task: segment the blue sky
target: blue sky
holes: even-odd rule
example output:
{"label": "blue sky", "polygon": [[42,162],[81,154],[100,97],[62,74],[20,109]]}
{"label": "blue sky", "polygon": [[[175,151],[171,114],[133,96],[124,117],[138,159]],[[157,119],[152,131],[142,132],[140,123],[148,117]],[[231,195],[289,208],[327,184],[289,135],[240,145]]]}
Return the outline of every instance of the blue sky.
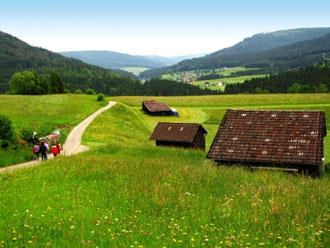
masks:
{"label": "blue sky", "polygon": [[116,1],[94,0],[58,0],[54,1],[40,0],[1,0],[0,7],[0,30],[11,34],[35,46],[39,46],[54,51],[85,50],[109,50],[134,54],[171,56],[178,55],[208,53],[230,46],[256,33],[303,27],[330,27],[330,0],[299,1],[293,0],[261,1],[257,0],[217,1],[210,0],[198,1],[177,0],[157,1],[141,0],[137,1],[127,0]]}

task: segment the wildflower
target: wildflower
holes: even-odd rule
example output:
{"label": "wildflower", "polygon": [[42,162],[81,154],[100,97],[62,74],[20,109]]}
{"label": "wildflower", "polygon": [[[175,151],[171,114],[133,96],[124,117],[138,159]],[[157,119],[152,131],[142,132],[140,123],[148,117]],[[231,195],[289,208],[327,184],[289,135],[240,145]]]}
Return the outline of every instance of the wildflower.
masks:
{"label": "wildflower", "polygon": [[192,236],[191,240],[193,243],[195,241],[193,237]]}
{"label": "wildflower", "polygon": [[260,245],[258,246],[264,246],[264,243],[262,242],[258,244]]}
{"label": "wildflower", "polygon": [[176,241],[176,239],[173,239],[174,244]]}
{"label": "wildflower", "polygon": [[231,237],[232,240],[236,240],[236,238],[233,234]]}
{"label": "wildflower", "polygon": [[73,224],[70,228],[70,229],[74,229],[74,225]]}
{"label": "wildflower", "polygon": [[33,242],[34,241],[30,240],[29,239],[28,244],[32,244]]}
{"label": "wildflower", "polygon": [[17,239],[18,238],[14,237],[13,236],[12,241],[16,241]]}

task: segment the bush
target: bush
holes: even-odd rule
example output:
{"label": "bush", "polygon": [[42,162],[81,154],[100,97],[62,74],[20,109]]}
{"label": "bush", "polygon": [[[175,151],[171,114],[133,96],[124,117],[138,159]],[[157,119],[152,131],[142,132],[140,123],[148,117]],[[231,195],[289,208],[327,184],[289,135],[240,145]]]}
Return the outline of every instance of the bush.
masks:
{"label": "bush", "polygon": [[72,93],[71,92],[69,89],[65,88],[63,93],[68,94]]}
{"label": "bush", "polygon": [[294,83],[288,88],[287,92],[290,93],[300,93],[301,89],[301,87],[298,83]]}
{"label": "bush", "polygon": [[97,96],[97,101],[103,101],[104,99],[104,94],[103,93],[99,93]]}
{"label": "bush", "polygon": [[82,94],[82,91],[80,89],[76,89],[78,90],[75,90],[75,94]]}
{"label": "bush", "polygon": [[259,87],[256,87],[253,93],[258,94],[267,94],[270,92],[266,89],[263,89]]}
{"label": "bush", "polygon": [[328,91],[328,89],[326,85],[322,83],[321,83],[317,89],[316,90],[317,93],[327,93]]}
{"label": "bush", "polygon": [[31,128],[26,128],[28,127],[24,128],[20,131],[21,137],[21,139],[27,142],[28,143],[33,143],[36,141],[33,138],[33,134],[34,130]]}
{"label": "bush", "polygon": [[1,147],[5,147],[9,145],[9,144],[12,140],[14,136],[13,127],[12,128],[12,123],[8,116],[0,114],[0,145]]}
{"label": "bush", "polygon": [[94,90],[90,88],[89,87],[86,91],[87,96],[88,95],[92,95],[96,94]]}

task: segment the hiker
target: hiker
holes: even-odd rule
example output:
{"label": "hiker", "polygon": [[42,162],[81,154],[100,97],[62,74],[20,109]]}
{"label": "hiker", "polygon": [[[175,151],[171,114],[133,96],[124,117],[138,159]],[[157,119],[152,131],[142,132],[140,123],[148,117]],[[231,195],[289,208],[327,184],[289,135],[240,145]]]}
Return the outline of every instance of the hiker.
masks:
{"label": "hiker", "polygon": [[39,147],[40,147],[40,150],[42,161],[47,160],[48,157],[47,153],[48,149],[49,151],[48,144],[43,141],[42,141]]}
{"label": "hiker", "polygon": [[54,157],[56,157],[60,152],[57,146],[58,145],[53,145],[51,149],[51,151]]}
{"label": "hiker", "polygon": [[57,145],[56,145],[58,149],[59,152],[58,153],[59,156],[61,152],[61,150],[63,150],[62,144],[58,142],[57,141]]}
{"label": "hiker", "polygon": [[37,143],[35,143],[33,148],[33,152],[35,156],[35,160],[39,160],[40,148],[38,141]]}

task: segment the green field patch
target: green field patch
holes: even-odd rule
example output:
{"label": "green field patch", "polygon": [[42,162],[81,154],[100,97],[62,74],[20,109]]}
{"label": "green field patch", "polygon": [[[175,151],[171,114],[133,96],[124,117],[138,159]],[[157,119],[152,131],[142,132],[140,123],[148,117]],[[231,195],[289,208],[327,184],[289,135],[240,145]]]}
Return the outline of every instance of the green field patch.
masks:
{"label": "green field patch", "polygon": [[150,69],[151,68],[135,67],[124,67],[119,69],[124,70],[126,71],[134,74],[134,75],[138,76],[143,72]]}
{"label": "green field patch", "polygon": [[146,96],[131,96],[111,97],[112,100],[120,102],[125,104],[129,106],[140,107],[143,100],[148,100],[157,99],[157,101],[168,103],[167,104],[171,107],[232,107],[234,108],[239,107],[270,106],[279,105],[283,106],[288,105],[304,105],[308,104],[319,105],[330,104],[330,93],[326,94],[268,94],[264,95],[260,94],[255,95],[251,94],[247,95],[223,95],[201,96],[162,97]]}
{"label": "green field patch", "polygon": [[[204,88],[215,90],[219,90],[224,91],[226,85],[229,84],[238,83],[242,83],[246,80],[248,80],[254,78],[259,78],[267,76],[267,74],[260,74],[256,75],[252,75],[244,76],[232,77],[216,79],[208,80],[196,81],[189,83],[191,84],[206,89]],[[204,85],[209,82],[209,86]]]}

